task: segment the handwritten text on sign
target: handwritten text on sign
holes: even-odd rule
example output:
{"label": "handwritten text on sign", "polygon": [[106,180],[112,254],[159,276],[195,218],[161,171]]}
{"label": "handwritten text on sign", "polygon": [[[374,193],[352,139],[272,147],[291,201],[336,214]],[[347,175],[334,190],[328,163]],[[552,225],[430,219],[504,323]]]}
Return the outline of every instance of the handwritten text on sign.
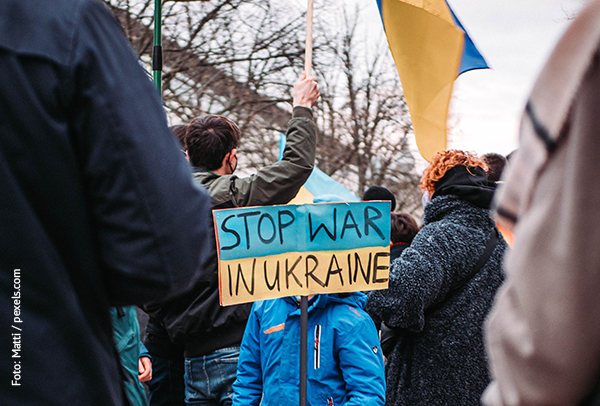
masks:
{"label": "handwritten text on sign", "polygon": [[221,305],[229,305],[288,296],[384,289],[388,287],[390,226],[390,202],[369,201],[362,202],[272,206],[219,210],[213,211],[219,252],[219,276]]}

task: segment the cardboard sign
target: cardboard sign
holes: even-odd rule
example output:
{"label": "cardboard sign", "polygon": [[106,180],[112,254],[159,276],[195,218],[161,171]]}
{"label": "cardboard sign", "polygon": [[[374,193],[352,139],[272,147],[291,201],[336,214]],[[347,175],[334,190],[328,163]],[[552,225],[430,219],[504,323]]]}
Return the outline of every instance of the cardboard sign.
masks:
{"label": "cardboard sign", "polygon": [[289,296],[387,289],[389,273],[390,219],[390,201],[370,201],[364,202],[269,206],[219,210],[213,212],[219,258],[220,301],[223,306]]}

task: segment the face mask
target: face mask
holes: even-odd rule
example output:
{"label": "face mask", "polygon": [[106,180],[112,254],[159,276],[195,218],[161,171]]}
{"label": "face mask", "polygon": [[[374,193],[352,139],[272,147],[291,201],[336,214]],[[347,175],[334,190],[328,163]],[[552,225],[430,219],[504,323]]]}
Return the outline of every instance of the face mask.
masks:
{"label": "face mask", "polygon": [[430,201],[429,191],[428,193],[427,189],[423,194],[422,199],[422,203],[424,209],[426,206]]}

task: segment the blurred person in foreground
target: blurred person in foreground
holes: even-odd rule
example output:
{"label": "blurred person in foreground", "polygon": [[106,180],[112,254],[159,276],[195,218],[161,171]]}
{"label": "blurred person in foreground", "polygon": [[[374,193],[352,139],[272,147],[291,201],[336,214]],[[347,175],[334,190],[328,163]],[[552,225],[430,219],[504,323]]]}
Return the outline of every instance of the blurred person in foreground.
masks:
{"label": "blurred person in foreground", "polygon": [[196,276],[209,230],[210,198],[193,185],[188,166],[170,134],[157,92],[138,62],[117,20],[102,2],[89,0],[30,0],[4,0],[0,2],[0,68],[5,76],[0,82],[0,262],[0,344],[7,356],[0,364],[1,404],[25,406],[52,405],[126,405],[108,307],[148,302],[181,291]]}
{"label": "blurred person in foreground", "polygon": [[[237,167],[237,149],[241,135],[239,127],[225,116],[207,115],[192,120],[188,125],[185,137],[186,151],[194,172],[194,180],[199,186],[207,189],[212,199],[213,209],[221,209],[248,206],[286,204],[295,196],[311,173],[314,165],[316,142],[316,126],[314,122],[312,109],[320,96],[316,79],[302,74],[294,85],[293,98],[293,113],[286,132],[287,141],[281,160],[263,168],[251,176],[240,178],[234,174]],[[208,247],[211,253],[198,284],[188,295],[147,307],[151,315],[164,326],[171,340],[176,344],[184,346],[186,405],[231,405],[233,394],[232,385],[235,380],[239,349],[252,304],[245,304],[221,307],[219,297],[218,255],[215,241],[213,237]]]}
{"label": "blurred person in foreground", "polygon": [[386,367],[386,404],[395,406],[406,405],[476,405],[490,380],[483,340],[483,323],[496,291],[503,279],[500,263],[507,244],[499,237],[489,210],[495,184],[487,180],[485,163],[471,153],[455,150],[448,150],[435,154],[421,180],[421,187],[431,198],[424,208],[424,225],[412,242],[391,265],[389,289],[370,292],[366,310],[379,318],[390,328],[398,330],[398,341],[389,357]]}
{"label": "blurred person in foreground", "polygon": [[506,258],[507,280],[500,290],[487,324],[487,344],[494,381],[483,396],[484,403],[491,406],[510,405],[528,406],[539,405],[598,405],[598,379],[600,375],[600,294],[600,184],[598,176],[600,143],[600,1],[594,0],[589,3],[571,24],[551,55],[535,85],[526,107],[521,126],[520,145],[504,177],[506,184],[499,192],[497,206],[498,222],[514,230],[514,248]]}

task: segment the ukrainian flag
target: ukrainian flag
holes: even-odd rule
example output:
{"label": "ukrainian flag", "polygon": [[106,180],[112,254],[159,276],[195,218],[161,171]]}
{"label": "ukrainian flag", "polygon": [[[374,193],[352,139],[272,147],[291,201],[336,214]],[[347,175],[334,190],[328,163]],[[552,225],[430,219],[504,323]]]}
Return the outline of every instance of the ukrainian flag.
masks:
{"label": "ukrainian flag", "polygon": [[449,5],[445,0],[376,0],[379,8],[390,48],[401,79],[403,89],[411,117],[418,147],[423,157],[428,160],[437,152],[446,149],[448,111],[454,81],[458,75],[469,70],[487,68],[487,63],[475,46]]}
{"label": "ukrainian flag", "polygon": [[[288,204],[300,204],[313,203],[315,197],[330,196],[336,196],[340,198],[340,201],[360,201],[360,198],[336,181],[323,172],[315,166],[311,174],[296,196]],[[282,159],[286,141],[285,134],[280,134],[279,157],[278,161]]]}

